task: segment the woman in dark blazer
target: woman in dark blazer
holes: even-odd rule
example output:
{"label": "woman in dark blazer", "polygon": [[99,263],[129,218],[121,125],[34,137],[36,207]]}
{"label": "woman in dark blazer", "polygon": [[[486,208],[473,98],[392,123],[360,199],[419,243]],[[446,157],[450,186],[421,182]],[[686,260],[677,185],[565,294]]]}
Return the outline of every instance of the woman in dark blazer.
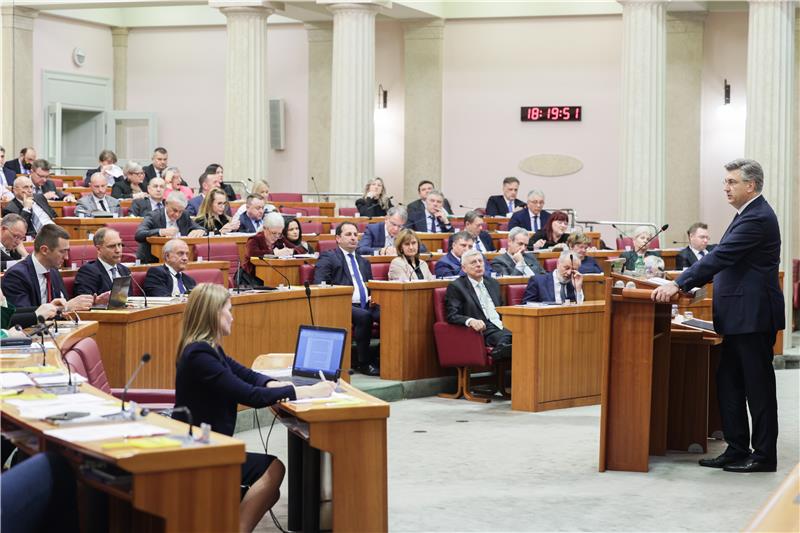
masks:
{"label": "woman in dark blazer", "polygon": [[[315,251],[311,244],[303,240],[302,227],[300,223],[297,219],[291,219],[286,223],[282,233],[284,241],[289,245],[295,247],[295,253],[304,253],[313,254]],[[305,250],[300,252],[299,249]]]}
{"label": "woman in dark blazer", "polygon": [[386,216],[388,211],[393,205],[386,191],[383,181],[380,177],[376,177],[366,184],[363,196],[356,201],[355,204],[360,216],[373,217]]}
{"label": "woman in dark blazer", "polygon": [[145,173],[141,166],[136,163],[129,161],[126,165],[124,171],[125,178],[114,183],[112,187],[111,196],[118,199],[136,199],[143,198],[147,196],[146,188],[143,184]]}
{"label": "woman in dark blazer", "polygon": [[593,257],[586,255],[591,243],[591,239],[586,236],[583,232],[576,231],[570,235],[567,241],[567,245],[572,253],[581,260],[581,265],[578,270],[582,274],[589,274],[602,273],[602,268]]}
{"label": "woman in dark blazer", "polygon": [[[335,382],[322,381],[312,386],[295,386],[289,382],[281,382],[247,368],[226,355],[221,345],[223,338],[230,334],[233,320],[229,292],[221,285],[202,283],[197,286],[189,296],[178,346],[176,381],[176,407],[189,407],[194,424],[208,423],[214,431],[232,436],[236,420],[237,405],[241,404],[256,408],[263,408],[280,401],[329,396],[335,388]],[[252,531],[264,515],[279,499],[279,488],[285,472],[285,466],[274,456],[247,452],[242,468],[242,484],[250,488],[240,502],[239,531]],[[174,418],[180,418],[184,413],[175,413]]]}
{"label": "woman in dark blazer", "polygon": [[237,231],[240,226],[240,220],[237,218],[229,218],[225,213],[228,204],[225,192],[221,189],[213,189],[206,195],[201,204],[195,222],[202,227],[208,232],[214,234],[225,234]]}
{"label": "woman in dark blazer", "polygon": [[551,248],[558,244],[566,244],[569,234],[565,232],[568,227],[568,216],[563,211],[555,211],[549,216],[547,221],[540,231],[535,232],[529,243],[529,250],[536,250],[544,248]]}

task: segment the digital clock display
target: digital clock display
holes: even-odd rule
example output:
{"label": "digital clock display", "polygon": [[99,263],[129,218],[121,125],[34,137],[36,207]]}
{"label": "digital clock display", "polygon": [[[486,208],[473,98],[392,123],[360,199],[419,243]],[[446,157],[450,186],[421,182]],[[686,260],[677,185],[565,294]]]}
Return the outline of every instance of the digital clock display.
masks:
{"label": "digital clock display", "polygon": [[521,108],[521,121],[525,122],[570,121],[582,121],[582,106],[527,106]]}

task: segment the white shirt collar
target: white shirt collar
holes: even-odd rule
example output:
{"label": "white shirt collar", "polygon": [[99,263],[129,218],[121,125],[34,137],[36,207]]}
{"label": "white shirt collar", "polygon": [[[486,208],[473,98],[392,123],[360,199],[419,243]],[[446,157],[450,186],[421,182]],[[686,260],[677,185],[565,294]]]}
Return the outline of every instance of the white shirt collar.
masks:
{"label": "white shirt collar", "polygon": [[736,211],[740,216],[744,210],[755,200],[761,196],[761,193],[760,193],[747,202],[740,208]]}
{"label": "white shirt collar", "polygon": [[346,256],[352,253],[354,255],[356,255],[356,251],[350,252],[346,251],[345,249],[340,246],[339,248],[345,256]]}
{"label": "white shirt collar", "polygon": [[41,276],[50,271],[51,270],[47,268],[40,263],[37,259],[35,255],[36,254],[31,254],[32,261],[35,268],[35,271],[37,275]]}
{"label": "white shirt collar", "polygon": [[109,272],[111,268],[116,268],[116,266],[107,263],[98,257],[98,261],[104,268],[106,272]]}
{"label": "white shirt collar", "polygon": [[177,271],[173,269],[170,265],[165,263],[165,265],[168,270],[173,277],[174,277],[177,275]]}
{"label": "white shirt collar", "polygon": [[477,281],[470,277],[471,276],[466,276],[468,280],[469,280],[473,287],[473,288],[477,289],[480,284],[481,284],[483,280]]}
{"label": "white shirt collar", "polygon": [[[700,251],[695,249],[690,245],[689,244],[689,248],[692,253],[696,256],[697,256],[702,252]],[[706,251],[705,249],[704,251]]]}
{"label": "white shirt collar", "polygon": [[541,212],[537,214],[534,214],[529,208],[528,210],[530,219],[531,218],[535,217],[539,217],[541,216]]}

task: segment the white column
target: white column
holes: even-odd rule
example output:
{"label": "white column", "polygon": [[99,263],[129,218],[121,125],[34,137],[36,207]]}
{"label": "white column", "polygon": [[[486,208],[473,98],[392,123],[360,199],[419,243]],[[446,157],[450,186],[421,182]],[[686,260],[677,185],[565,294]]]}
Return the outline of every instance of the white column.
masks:
{"label": "white column", "polygon": [[125,27],[115,27],[111,29],[112,36],[113,58],[113,72],[114,76],[113,85],[113,104],[115,110],[126,110],[127,106],[127,73],[128,51],[128,41],[129,29]]}
{"label": "white column", "polygon": [[[0,119],[2,139],[7,158],[12,159],[22,147],[34,146],[33,131],[33,63],[33,46],[32,29],[38,11],[29,8],[7,5],[0,8],[0,16],[2,20],[2,66],[0,70],[0,92],[2,96],[0,103]],[[41,146],[38,153],[43,153]]]}
{"label": "white column", "polygon": [[787,333],[784,337],[784,347],[791,347],[790,327],[792,311],[790,286],[793,234],[793,212],[798,208],[794,203],[794,149],[793,128],[794,110],[797,94],[794,83],[795,11],[798,3],[791,0],[750,0],[749,6],[747,81],[747,106],[745,156],[756,160],[763,166],[765,182],[763,194],[777,214],[782,238],[781,269],[784,273],[784,296],[786,307]]}
{"label": "white column", "polygon": [[331,78],[333,29],[332,22],[316,22],[305,24],[308,38],[308,162],[309,176],[314,178],[314,183],[309,179],[306,189],[310,192],[331,190],[329,173],[331,140]]}
{"label": "white column", "polygon": [[268,179],[268,162],[270,150],[269,129],[269,104],[267,90],[267,19],[277,9],[283,9],[283,4],[260,0],[241,1],[237,0],[210,0],[209,5],[219,9],[227,17],[227,48],[224,162],[226,177],[231,180]]}
{"label": "white column", "polygon": [[623,86],[621,132],[620,187],[620,218],[627,221],[650,222],[660,225],[664,223],[665,145],[665,84],[666,44],[665,3],[657,0],[619,0],[623,7],[623,57],[622,66]]}
{"label": "white column", "polygon": [[333,15],[333,33],[331,111],[330,187],[333,192],[349,193],[362,191],[366,181],[374,177],[374,115],[376,104],[375,65],[375,18],[379,7],[387,2],[368,2],[332,3],[327,0],[320,0],[319,4],[327,4]]}

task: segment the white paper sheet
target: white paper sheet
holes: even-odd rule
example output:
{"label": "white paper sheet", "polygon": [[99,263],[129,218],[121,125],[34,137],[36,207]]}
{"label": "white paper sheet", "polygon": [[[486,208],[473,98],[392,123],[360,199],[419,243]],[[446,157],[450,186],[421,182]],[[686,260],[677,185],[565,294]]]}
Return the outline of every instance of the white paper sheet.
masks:
{"label": "white paper sheet", "polygon": [[0,388],[15,388],[27,386],[33,386],[34,384],[26,373],[19,372],[5,372],[0,374]]}
{"label": "white paper sheet", "polygon": [[[69,375],[66,373],[63,374],[42,376],[32,376],[38,386],[65,385],[69,383]],[[84,383],[88,380],[78,373],[72,372],[72,384]]]}
{"label": "white paper sheet", "polygon": [[139,422],[130,422],[118,424],[106,424],[94,426],[83,426],[71,428],[63,428],[45,431],[44,434],[63,440],[70,442],[86,442],[111,439],[143,437],[168,434],[171,432],[168,429],[153,425]]}

